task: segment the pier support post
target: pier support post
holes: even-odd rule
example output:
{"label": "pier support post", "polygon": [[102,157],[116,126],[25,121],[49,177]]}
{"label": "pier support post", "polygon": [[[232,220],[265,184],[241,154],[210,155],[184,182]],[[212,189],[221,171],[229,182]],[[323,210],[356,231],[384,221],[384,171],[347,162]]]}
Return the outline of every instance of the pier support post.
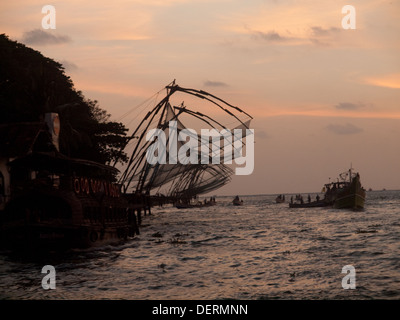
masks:
{"label": "pier support post", "polygon": [[142,219],[141,214],[141,210],[139,207],[137,210],[137,215],[139,227],[141,224]]}

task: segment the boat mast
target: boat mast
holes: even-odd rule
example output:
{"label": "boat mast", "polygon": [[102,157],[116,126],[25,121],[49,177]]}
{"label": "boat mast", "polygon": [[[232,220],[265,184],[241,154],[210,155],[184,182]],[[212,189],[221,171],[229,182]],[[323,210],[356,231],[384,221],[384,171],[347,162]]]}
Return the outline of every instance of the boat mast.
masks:
{"label": "boat mast", "polygon": [[351,163],[349,171],[349,174],[350,178],[349,179],[351,184],[352,180],[352,163]]}

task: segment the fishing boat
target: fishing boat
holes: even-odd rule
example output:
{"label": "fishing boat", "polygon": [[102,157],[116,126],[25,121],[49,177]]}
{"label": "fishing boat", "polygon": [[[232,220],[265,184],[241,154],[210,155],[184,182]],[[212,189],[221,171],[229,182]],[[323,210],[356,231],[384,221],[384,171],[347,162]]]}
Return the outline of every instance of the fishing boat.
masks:
{"label": "fishing boat", "polygon": [[179,209],[198,208],[208,207],[216,205],[216,202],[215,197],[211,197],[209,200],[205,199],[201,202],[196,196],[192,198],[194,199],[180,199],[176,202],[174,204],[175,207]]}
{"label": "fishing boat", "polygon": [[237,196],[233,199],[232,204],[235,206],[241,206],[245,203],[242,202],[244,201],[242,200]]}
{"label": "fishing boat", "polygon": [[300,203],[302,202],[293,202],[289,203],[289,207],[292,208],[310,208],[321,207],[325,207],[329,206],[329,204],[323,200],[317,200],[319,201],[306,202]]}
{"label": "fishing boat", "polygon": [[359,173],[354,173],[351,167],[348,172],[345,172],[339,175],[340,179],[336,182],[332,182],[325,185],[325,201],[332,205],[334,208],[341,209],[363,209],[365,204],[366,192],[364,188],[362,187]]}
{"label": "fishing boat", "polygon": [[289,208],[303,208],[326,207],[330,207],[338,209],[348,209],[359,210],[364,208],[366,193],[365,189],[361,185],[359,173],[354,173],[352,167],[348,171],[340,174],[336,182],[330,182],[324,185],[322,191],[324,194],[324,198],[320,200],[318,195],[316,201],[311,201],[309,196],[308,202],[304,202],[302,195],[296,195],[296,201],[291,200],[289,204]]}
{"label": "fishing boat", "polygon": [[179,203],[175,203],[175,207],[178,209],[183,209],[196,208],[200,208],[204,206],[202,203],[197,203],[193,204],[189,203],[185,203],[177,202]]}
{"label": "fishing boat", "polygon": [[285,195],[280,195],[275,198],[276,203],[284,203],[285,201]]}
{"label": "fishing boat", "polygon": [[203,202],[191,203],[187,203],[177,202],[179,203],[175,203],[175,207],[179,209],[197,208],[210,207],[215,205],[215,202]]}

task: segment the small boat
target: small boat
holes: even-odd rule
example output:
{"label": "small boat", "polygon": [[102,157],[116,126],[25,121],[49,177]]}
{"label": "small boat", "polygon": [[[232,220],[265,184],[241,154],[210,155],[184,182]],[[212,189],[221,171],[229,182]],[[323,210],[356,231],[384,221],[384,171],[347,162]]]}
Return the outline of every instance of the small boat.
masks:
{"label": "small boat", "polygon": [[238,196],[236,196],[232,202],[234,204],[232,205],[239,206],[243,205],[243,200],[240,200]]}
{"label": "small boat", "polygon": [[293,203],[289,203],[289,207],[292,208],[305,208],[320,207],[324,207],[329,206],[329,203],[328,203],[323,200],[318,200],[320,201],[315,201],[307,203],[299,203],[297,202]]}
{"label": "small boat", "polygon": [[205,206],[201,203],[194,204],[186,203],[176,203],[175,206],[178,209],[182,209],[193,208],[202,207]]}
{"label": "small boat", "polygon": [[203,202],[199,201],[195,202],[180,202],[182,201],[177,202],[174,204],[177,209],[181,209],[194,208],[208,207],[216,205],[216,203],[215,198],[211,198],[210,201],[206,201],[206,200]]}
{"label": "small boat", "polygon": [[284,203],[285,201],[285,195],[281,195],[277,196],[275,200],[277,204],[278,203]]}

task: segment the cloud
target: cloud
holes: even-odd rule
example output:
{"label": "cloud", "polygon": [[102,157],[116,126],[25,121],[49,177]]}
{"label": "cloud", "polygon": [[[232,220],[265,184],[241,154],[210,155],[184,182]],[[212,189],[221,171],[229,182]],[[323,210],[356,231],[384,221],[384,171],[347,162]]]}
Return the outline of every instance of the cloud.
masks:
{"label": "cloud", "polygon": [[204,86],[213,87],[228,87],[229,85],[223,82],[217,81],[210,81],[208,80],[204,82]]}
{"label": "cloud", "polygon": [[265,131],[261,130],[256,130],[255,133],[256,137],[262,139],[266,139],[270,137]]}
{"label": "cloud", "polygon": [[350,135],[359,133],[363,131],[363,129],[349,123],[343,125],[341,124],[331,124],[326,127],[327,130],[339,135]]}
{"label": "cloud", "polygon": [[278,33],[274,31],[270,31],[266,33],[261,31],[254,31],[253,34],[258,37],[264,40],[274,42],[279,42],[286,41],[287,39],[286,37],[282,36]]}
{"label": "cloud", "polygon": [[342,29],[335,27],[330,27],[326,28],[319,26],[312,26],[306,33],[298,32],[293,32],[287,29],[286,32],[279,32],[272,30],[266,32],[257,30],[252,30],[249,28],[246,29],[249,31],[253,38],[262,40],[268,42],[272,43],[291,44],[307,44],[309,40],[314,44],[320,46],[329,46],[332,41],[339,33]]}
{"label": "cloud", "polygon": [[366,78],[363,82],[374,86],[383,87],[393,89],[400,89],[400,73],[392,73],[394,74],[390,74],[379,76]]}
{"label": "cloud", "polygon": [[310,29],[311,35],[309,39],[314,45],[321,46],[330,46],[332,42],[337,41],[334,38],[338,35],[341,30],[340,28],[334,27],[330,27],[326,28],[319,26],[312,26]]}
{"label": "cloud", "polygon": [[46,32],[40,29],[34,29],[34,30],[26,32],[25,31],[22,38],[22,42],[26,44],[49,45],[55,45],[60,44],[67,43],[71,41],[70,37],[63,35],[55,35],[49,32]]}
{"label": "cloud", "polygon": [[343,102],[338,103],[340,104],[335,105],[336,110],[337,109],[346,110],[355,110],[360,109],[366,107],[366,105],[362,103],[355,103]]}
{"label": "cloud", "polygon": [[244,29],[246,33],[256,40],[260,40],[265,42],[276,43],[283,43],[288,42],[294,40],[299,40],[299,38],[292,37],[285,35],[283,34],[285,33],[274,31],[276,30],[260,31],[257,27],[257,29],[252,28],[247,25],[244,25]]}
{"label": "cloud", "polygon": [[287,37],[282,35],[275,31],[271,31],[265,32],[261,31],[251,30],[251,34],[252,34],[254,38],[256,38],[269,42],[284,42],[292,40],[295,40],[295,38]]}
{"label": "cloud", "polygon": [[320,26],[312,26],[311,29],[312,35],[316,37],[323,37],[330,36],[340,31],[341,31],[341,29],[336,27],[324,28]]}
{"label": "cloud", "polygon": [[78,70],[79,69],[77,65],[72,62],[65,60],[63,60],[59,62],[63,65],[63,66],[65,70],[72,71]]}

